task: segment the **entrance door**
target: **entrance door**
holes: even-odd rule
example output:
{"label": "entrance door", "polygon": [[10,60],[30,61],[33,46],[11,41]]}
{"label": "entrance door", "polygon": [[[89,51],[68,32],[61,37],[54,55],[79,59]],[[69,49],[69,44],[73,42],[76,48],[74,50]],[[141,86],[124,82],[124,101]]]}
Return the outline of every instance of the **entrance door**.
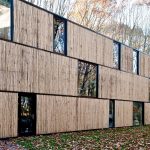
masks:
{"label": "entrance door", "polygon": [[19,110],[18,114],[19,116],[18,123],[19,135],[21,136],[32,135],[36,134],[36,95],[32,94],[20,93],[19,96],[19,106],[18,110]]}

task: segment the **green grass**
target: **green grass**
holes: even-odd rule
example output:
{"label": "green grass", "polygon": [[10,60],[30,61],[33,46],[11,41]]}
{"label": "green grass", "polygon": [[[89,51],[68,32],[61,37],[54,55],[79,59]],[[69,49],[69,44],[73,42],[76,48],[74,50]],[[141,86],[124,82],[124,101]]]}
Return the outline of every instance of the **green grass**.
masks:
{"label": "green grass", "polygon": [[123,128],[105,129],[101,130],[85,131],[79,132],[63,133],[57,134],[45,135],[29,137],[23,137],[15,139],[10,139],[10,141],[19,145],[26,149],[35,150],[70,150],[75,149],[79,150],[83,149],[88,150],[110,149],[115,150],[122,150],[133,149],[131,150],[138,149],[150,150],[150,126],[142,126],[140,127],[129,127]]}

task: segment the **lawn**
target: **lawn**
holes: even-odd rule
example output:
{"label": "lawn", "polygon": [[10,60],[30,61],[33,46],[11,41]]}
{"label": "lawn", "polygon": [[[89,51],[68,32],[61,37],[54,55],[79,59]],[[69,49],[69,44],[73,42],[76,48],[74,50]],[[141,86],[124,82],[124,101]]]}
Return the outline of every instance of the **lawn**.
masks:
{"label": "lawn", "polygon": [[9,142],[19,145],[23,148],[25,149],[36,150],[84,150],[97,150],[102,149],[102,150],[106,149],[113,150],[123,150],[127,149],[134,150],[150,150],[150,126],[146,126],[142,127],[131,127],[121,128],[107,129],[99,130],[87,131],[77,132],[65,133],[46,135],[27,137],[23,137],[19,138],[9,139]]}

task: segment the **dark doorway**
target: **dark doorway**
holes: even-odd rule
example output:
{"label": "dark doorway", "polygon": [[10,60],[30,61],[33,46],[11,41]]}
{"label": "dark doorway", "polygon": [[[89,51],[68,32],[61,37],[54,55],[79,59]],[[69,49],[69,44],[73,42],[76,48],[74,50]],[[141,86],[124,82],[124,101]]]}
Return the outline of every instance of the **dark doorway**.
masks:
{"label": "dark doorway", "polygon": [[19,99],[18,116],[19,116],[18,123],[19,136],[35,135],[36,133],[36,95],[34,94],[23,93],[19,93]]}

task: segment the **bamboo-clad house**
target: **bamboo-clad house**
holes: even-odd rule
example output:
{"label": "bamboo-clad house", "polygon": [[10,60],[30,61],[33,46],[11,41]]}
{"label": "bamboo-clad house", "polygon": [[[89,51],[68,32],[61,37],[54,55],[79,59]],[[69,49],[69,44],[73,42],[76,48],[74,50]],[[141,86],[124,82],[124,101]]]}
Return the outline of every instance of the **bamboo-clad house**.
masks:
{"label": "bamboo-clad house", "polygon": [[34,135],[84,130],[88,130],[105,128],[144,125],[150,124],[150,99],[149,97],[150,57],[144,53],[95,32],[64,18],[22,0],[0,0],[0,138],[15,137],[25,135]]}

